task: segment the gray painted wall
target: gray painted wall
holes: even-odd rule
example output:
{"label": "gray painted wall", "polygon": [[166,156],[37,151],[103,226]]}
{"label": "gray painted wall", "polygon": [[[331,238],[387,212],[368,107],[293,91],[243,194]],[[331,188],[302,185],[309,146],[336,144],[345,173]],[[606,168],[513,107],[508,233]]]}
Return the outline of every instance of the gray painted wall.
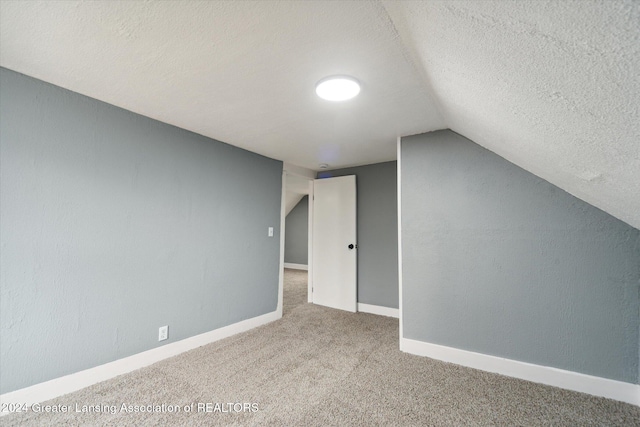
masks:
{"label": "gray painted wall", "polygon": [[403,325],[406,338],[633,383],[638,383],[640,264],[640,231],[624,223],[450,131],[440,131],[402,139],[402,152]]}
{"label": "gray painted wall", "polygon": [[358,271],[357,275],[358,285],[358,302],[368,304],[393,308],[398,308],[398,259],[397,236],[397,163],[393,161],[381,163],[317,173],[319,178],[336,176],[356,175],[357,195],[357,207]]}
{"label": "gray painted wall", "polygon": [[292,263],[306,265],[308,264],[308,209],[309,201],[308,196],[304,196],[285,218],[285,254],[284,259],[286,263]]}
{"label": "gray painted wall", "polygon": [[[1,239],[0,324],[0,393],[4,393],[111,361],[276,310],[278,289],[279,239],[266,237],[270,225],[279,236],[282,163],[156,121],[4,69],[0,70]],[[169,341],[157,342],[158,327],[169,324]]]}

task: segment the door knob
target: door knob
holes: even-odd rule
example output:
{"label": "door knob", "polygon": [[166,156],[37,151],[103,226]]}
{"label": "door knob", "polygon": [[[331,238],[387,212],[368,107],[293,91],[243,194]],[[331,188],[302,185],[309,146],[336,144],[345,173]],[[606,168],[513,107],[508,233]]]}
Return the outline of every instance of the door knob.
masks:
{"label": "door knob", "polygon": [[350,250],[354,249],[354,244],[349,244],[348,247]]}

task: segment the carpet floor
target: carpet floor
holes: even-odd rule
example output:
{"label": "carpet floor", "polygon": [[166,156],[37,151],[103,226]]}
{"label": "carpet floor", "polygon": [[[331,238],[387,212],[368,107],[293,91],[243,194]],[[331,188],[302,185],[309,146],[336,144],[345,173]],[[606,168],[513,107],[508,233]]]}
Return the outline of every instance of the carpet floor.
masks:
{"label": "carpet floor", "polygon": [[[1,425],[30,425],[137,426],[141,425],[240,426],[544,426],[640,426],[640,408],[628,404],[515,379],[403,353],[398,350],[398,320],[369,314],[353,314],[306,303],[306,272],[287,270],[285,274],[284,315],[281,320],[193,350],[155,364],[46,402],[50,405],[71,406],[71,413],[39,413],[29,412],[0,417]],[[157,405],[156,412],[136,412],[136,406]],[[180,406],[180,412],[169,412],[167,404]],[[76,412],[76,406],[81,410],[85,407],[92,412]],[[97,406],[106,412],[96,412]]]}

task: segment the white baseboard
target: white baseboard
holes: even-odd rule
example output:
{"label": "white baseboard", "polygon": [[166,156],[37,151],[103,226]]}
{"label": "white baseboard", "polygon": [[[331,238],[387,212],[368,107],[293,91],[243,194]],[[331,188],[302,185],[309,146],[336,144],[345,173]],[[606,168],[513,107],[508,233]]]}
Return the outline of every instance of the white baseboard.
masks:
{"label": "white baseboard", "polygon": [[613,380],[550,367],[543,366],[454,348],[405,338],[400,338],[400,350],[415,355],[424,356],[473,368],[539,383],[616,400],[640,406],[640,385]]}
{"label": "white baseboard", "polygon": [[302,264],[290,263],[286,263],[285,261],[284,266],[284,268],[294,269],[301,270],[308,270],[308,265]]}
{"label": "white baseboard", "polygon": [[357,303],[357,311],[367,313],[385,316],[390,317],[399,318],[399,310],[395,308],[391,308],[382,306],[372,305],[361,303]]}
{"label": "white baseboard", "polygon": [[[277,320],[282,317],[276,311],[269,313],[175,342],[95,367],[21,389],[0,395],[0,403],[14,403],[30,405],[52,399],[152,364],[187,351],[231,336]],[[2,411],[0,417],[9,413]]]}

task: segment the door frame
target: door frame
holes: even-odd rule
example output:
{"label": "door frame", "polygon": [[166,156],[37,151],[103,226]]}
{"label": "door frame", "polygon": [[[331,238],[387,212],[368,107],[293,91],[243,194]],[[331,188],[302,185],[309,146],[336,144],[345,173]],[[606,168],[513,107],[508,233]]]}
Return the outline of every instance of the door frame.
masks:
{"label": "door frame", "polygon": [[308,286],[308,294],[307,303],[313,303],[313,231],[313,219],[314,197],[314,179],[310,179],[308,184],[309,188],[308,189],[309,193],[308,198],[308,273],[308,280],[307,278]]}
{"label": "door frame", "polygon": [[283,167],[281,181],[281,201],[280,224],[280,251],[279,270],[278,297],[276,310],[278,319],[282,317],[283,313],[283,294],[284,272],[284,258],[285,226],[286,194],[286,171],[283,163]]}
{"label": "door frame", "polygon": [[[313,303],[313,232],[314,217],[313,215],[314,207],[314,182],[318,172],[307,170],[313,173],[314,178],[297,171],[298,167],[283,163],[281,201],[280,236],[280,256],[279,279],[278,302],[277,306],[278,318],[282,317],[283,303],[284,262],[285,228],[286,230],[286,208],[287,174],[308,180],[308,238],[307,281],[308,285],[307,294],[307,303]],[[356,312],[358,312],[357,303],[357,293],[356,296]]]}

